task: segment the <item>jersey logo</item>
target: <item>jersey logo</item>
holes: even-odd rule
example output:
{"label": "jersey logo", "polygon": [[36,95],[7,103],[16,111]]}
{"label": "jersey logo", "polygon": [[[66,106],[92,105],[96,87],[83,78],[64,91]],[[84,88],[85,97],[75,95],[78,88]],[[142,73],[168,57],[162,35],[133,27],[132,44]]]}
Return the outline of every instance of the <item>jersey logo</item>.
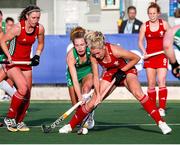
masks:
{"label": "jersey logo", "polygon": [[118,60],[117,62],[116,60],[114,63],[115,66],[118,66],[119,64]]}
{"label": "jersey logo", "polygon": [[164,32],[162,31],[160,31],[160,37],[163,37]]}

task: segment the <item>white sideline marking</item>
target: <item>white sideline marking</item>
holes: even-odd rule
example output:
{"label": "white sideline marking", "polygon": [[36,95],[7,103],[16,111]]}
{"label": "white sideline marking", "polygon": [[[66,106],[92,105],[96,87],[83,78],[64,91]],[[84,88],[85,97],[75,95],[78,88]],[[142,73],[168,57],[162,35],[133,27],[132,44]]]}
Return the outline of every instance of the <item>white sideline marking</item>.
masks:
{"label": "white sideline marking", "polygon": [[[102,124],[96,125],[95,126],[99,127],[97,126],[102,127],[117,127],[130,126],[157,126],[157,124],[143,124],[139,123],[135,124],[131,123],[133,124],[125,124],[121,123],[123,124],[117,124],[109,125],[111,124],[106,124],[100,125]],[[168,123],[168,125],[173,126],[180,126],[180,123]],[[31,127],[42,127],[40,126],[28,126]],[[64,126],[62,125],[58,126],[56,127],[59,127]],[[49,125],[48,123],[47,126]]]}
{"label": "white sideline marking", "polygon": [[[115,125],[117,124],[113,125],[106,124],[102,125],[94,125],[97,126],[103,126],[101,127],[106,126],[115,127],[119,127],[123,126],[121,127],[126,126],[157,126],[157,124],[125,124],[121,123],[123,124],[119,124]],[[180,123],[168,123],[168,125],[173,126],[180,126]]]}
{"label": "white sideline marking", "polygon": [[[134,123],[130,124],[125,124],[121,123],[123,124],[114,124],[112,125],[108,124],[100,125],[102,124],[96,125],[94,126],[97,127],[95,126],[99,127],[97,126],[102,127],[121,127],[136,126],[158,126],[155,124],[143,124],[139,123],[135,124],[137,123],[133,124]],[[168,123],[169,126],[180,126],[180,123]],[[39,128],[42,126],[29,126],[27,127],[34,128]],[[57,128],[60,127],[64,126],[63,125],[59,125],[58,127],[57,125]],[[3,127],[0,127],[1,128],[6,128],[5,124]],[[47,126],[49,125],[48,123]]]}

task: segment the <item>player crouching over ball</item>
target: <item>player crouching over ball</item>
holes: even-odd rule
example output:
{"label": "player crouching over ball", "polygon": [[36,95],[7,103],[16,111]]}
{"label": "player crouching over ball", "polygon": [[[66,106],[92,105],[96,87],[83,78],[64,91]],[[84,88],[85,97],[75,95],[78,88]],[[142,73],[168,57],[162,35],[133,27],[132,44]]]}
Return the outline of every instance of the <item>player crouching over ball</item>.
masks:
{"label": "player crouching over ball", "polygon": [[[158,109],[149,97],[143,91],[139,82],[137,74],[137,70],[134,66],[140,61],[140,57],[134,53],[126,50],[119,46],[105,42],[104,36],[101,32],[95,31],[97,32],[92,32],[88,33],[85,37],[88,45],[91,50],[91,57],[90,59],[92,64],[94,87],[95,92],[92,97],[89,101],[82,105],[77,109],[75,114],[67,125],[63,126],[59,131],[61,133],[68,133],[72,131],[76,126],[76,125],[81,123],[86,116],[96,107],[98,103],[100,103],[118,86],[124,85],[140,103],[144,109],[151,117],[156,123],[159,128],[163,134],[169,134],[172,130],[166,123],[164,119],[160,115]],[[104,70],[102,76],[102,80],[99,79],[98,68],[98,64],[100,64]],[[112,87],[108,87],[112,85]],[[106,95],[103,94],[106,93]]]}

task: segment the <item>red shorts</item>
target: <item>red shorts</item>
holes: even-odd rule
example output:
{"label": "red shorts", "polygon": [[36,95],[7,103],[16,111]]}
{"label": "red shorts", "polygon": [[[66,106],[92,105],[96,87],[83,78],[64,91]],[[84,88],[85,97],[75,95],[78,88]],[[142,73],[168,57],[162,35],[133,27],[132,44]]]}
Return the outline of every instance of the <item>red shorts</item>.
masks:
{"label": "red shorts", "polygon": [[32,66],[26,65],[14,65],[10,66],[6,65],[6,67],[7,71],[12,68],[14,67],[18,67],[19,68],[23,71],[25,71],[32,70]]}
{"label": "red shorts", "polygon": [[162,68],[168,68],[168,61],[167,57],[163,54],[159,54],[161,55],[154,56],[149,58],[145,60],[144,61],[144,68],[155,68],[153,69]]}
{"label": "red shorts", "polygon": [[[103,73],[102,78],[102,79],[107,81],[110,82],[112,81],[112,76],[117,72],[118,68],[114,68],[114,69],[107,70]],[[131,73],[137,75],[137,69],[135,68],[133,68],[125,72],[127,76],[128,73]],[[123,82],[119,85],[122,86],[124,85],[124,81],[121,81]]]}

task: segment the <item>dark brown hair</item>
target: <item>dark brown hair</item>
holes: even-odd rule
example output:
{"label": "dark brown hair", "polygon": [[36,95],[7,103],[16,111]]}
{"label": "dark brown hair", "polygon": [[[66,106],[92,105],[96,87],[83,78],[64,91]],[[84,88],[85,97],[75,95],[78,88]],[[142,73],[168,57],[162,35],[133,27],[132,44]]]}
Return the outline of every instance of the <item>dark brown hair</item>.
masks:
{"label": "dark brown hair", "polygon": [[20,20],[24,20],[28,19],[26,18],[26,14],[28,14],[28,15],[33,12],[40,12],[40,8],[38,6],[34,5],[29,5],[31,6],[26,7],[21,13],[19,17],[19,22]]}
{"label": "dark brown hair", "polygon": [[14,19],[11,17],[7,17],[5,20],[7,24],[8,21],[12,21],[14,24]]}
{"label": "dark brown hair", "polygon": [[127,10],[127,12],[128,14],[131,9],[135,10],[136,13],[136,7],[134,6],[129,6]]}
{"label": "dark brown hair", "polygon": [[158,13],[160,13],[161,9],[160,11],[160,7],[157,3],[151,2],[147,10],[147,13],[149,13],[149,9],[152,8],[156,8]]}
{"label": "dark brown hair", "polygon": [[70,38],[73,43],[75,42],[73,41],[77,38],[84,38],[85,33],[85,29],[79,26],[77,27],[76,27],[73,29],[72,30],[70,34]]}

